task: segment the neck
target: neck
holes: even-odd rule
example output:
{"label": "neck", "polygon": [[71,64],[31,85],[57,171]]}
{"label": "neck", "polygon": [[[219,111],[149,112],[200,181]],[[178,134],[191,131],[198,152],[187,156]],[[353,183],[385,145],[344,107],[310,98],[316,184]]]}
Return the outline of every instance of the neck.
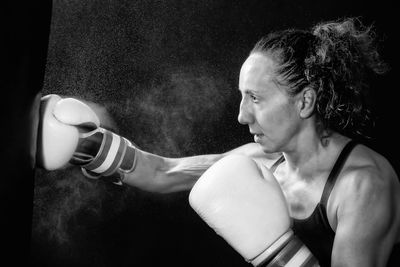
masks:
{"label": "neck", "polygon": [[334,133],[330,136],[321,140],[320,136],[315,132],[308,132],[301,135],[295,140],[290,145],[284,153],[288,173],[301,179],[310,180],[317,178],[321,172],[329,171],[342,147],[346,142],[347,138],[336,133]]}

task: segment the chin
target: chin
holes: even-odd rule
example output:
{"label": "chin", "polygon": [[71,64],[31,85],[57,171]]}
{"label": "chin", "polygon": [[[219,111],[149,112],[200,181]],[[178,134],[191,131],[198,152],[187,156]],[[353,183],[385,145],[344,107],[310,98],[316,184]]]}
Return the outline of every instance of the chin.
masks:
{"label": "chin", "polygon": [[271,146],[266,145],[262,143],[257,143],[261,148],[264,153],[273,153],[277,152],[273,149],[272,148]]}
{"label": "chin", "polygon": [[276,146],[269,144],[261,143],[257,143],[261,148],[264,153],[269,154],[273,154],[277,153],[279,154],[281,153]]}

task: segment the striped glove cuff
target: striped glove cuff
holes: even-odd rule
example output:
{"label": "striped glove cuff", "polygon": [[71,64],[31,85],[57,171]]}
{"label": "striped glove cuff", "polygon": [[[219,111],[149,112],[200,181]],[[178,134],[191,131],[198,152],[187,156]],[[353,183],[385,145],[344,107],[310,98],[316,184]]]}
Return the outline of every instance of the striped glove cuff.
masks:
{"label": "striped glove cuff", "polygon": [[252,265],[259,267],[316,267],[320,265],[317,260],[310,251],[299,238],[295,236],[292,230],[289,230],[276,241],[268,248],[264,251],[252,261]]}

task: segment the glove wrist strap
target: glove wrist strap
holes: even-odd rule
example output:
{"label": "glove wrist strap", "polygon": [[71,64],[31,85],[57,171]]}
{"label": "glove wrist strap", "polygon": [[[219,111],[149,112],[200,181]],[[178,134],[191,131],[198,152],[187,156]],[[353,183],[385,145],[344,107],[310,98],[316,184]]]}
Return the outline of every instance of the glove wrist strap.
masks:
{"label": "glove wrist strap", "polygon": [[300,239],[296,236],[294,234],[292,230],[289,230],[276,241],[269,247],[254,259],[250,262],[255,266],[260,267],[270,267],[293,266],[315,267],[319,266],[317,259],[313,255]]}
{"label": "glove wrist strap", "polygon": [[[89,163],[81,165],[83,173],[86,177],[96,179],[100,177],[104,177],[115,176],[116,173],[119,178],[119,182],[122,182],[125,173],[131,172],[135,169],[136,163],[136,155],[135,157],[136,150],[130,141],[112,132],[102,128],[97,128],[93,134],[100,132],[103,136],[98,152],[94,158]],[[89,136],[84,138],[90,138]]]}

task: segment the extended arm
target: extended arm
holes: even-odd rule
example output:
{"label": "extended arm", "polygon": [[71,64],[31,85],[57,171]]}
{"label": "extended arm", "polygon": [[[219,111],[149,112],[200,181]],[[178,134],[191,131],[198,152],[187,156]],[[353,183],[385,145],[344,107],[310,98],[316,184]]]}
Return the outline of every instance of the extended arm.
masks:
{"label": "extended arm", "polygon": [[136,167],[134,172],[129,173],[124,179],[124,183],[141,188],[148,191],[153,191],[167,193],[186,190],[190,190],[199,177],[211,166],[217,161],[226,156],[234,154],[243,155],[253,158],[258,164],[262,164],[267,167],[277,158],[278,154],[273,154],[269,155],[264,153],[258,144],[253,143],[249,143],[222,154],[212,154],[192,156],[191,157],[173,158],[163,157],[143,151],[138,150]]}
{"label": "extended arm", "polygon": [[267,166],[276,155],[266,155],[257,144],[251,143],[222,154],[213,154],[179,158],[168,158],[146,152],[139,149],[127,139],[100,126],[100,121],[94,111],[84,103],[76,99],[70,98],[64,99],[56,95],[49,95],[42,98],[41,113],[41,127],[38,143],[39,148],[37,166],[50,170],[58,169],[65,166],[68,162],[81,167],[84,174],[90,178],[108,177],[108,179],[119,184],[124,183],[148,191],[166,193],[192,189],[193,185],[197,180],[210,166],[223,157],[230,154],[242,154],[253,158],[260,164]]}

